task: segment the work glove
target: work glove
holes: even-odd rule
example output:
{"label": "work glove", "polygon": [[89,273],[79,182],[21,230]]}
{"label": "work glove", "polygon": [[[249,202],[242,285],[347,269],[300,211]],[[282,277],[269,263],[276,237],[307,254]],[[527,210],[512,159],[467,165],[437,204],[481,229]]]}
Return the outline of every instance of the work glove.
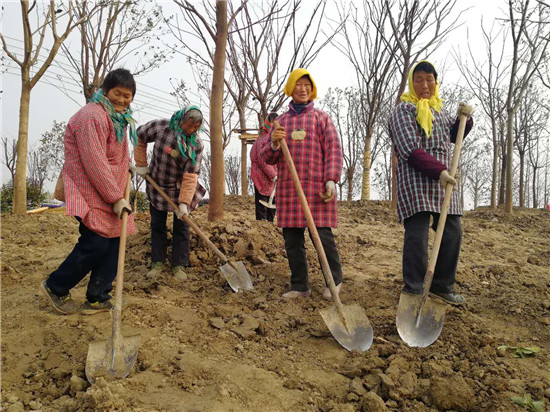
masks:
{"label": "work glove", "polygon": [[273,125],[274,129],[271,135],[271,146],[273,150],[278,150],[280,146],[280,140],[284,139],[286,135],[285,129],[281,126],[280,125],[278,121],[275,121]]}
{"label": "work glove", "polygon": [[463,115],[467,117],[467,119],[470,119],[474,112],[474,110],[473,106],[464,102],[460,102],[458,106],[457,115],[458,116]]}
{"label": "work glove", "polygon": [[331,201],[334,197],[336,193],[336,185],[334,181],[330,180],[325,183],[325,192],[323,193],[319,193],[319,195],[323,200],[326,203]]}
{"label": "work glove", "polygon": [[151,173],[149,167],[145,166],[136,166],[132,164],[130,164],[130,171],[131,171],[133,175],[137,174],[143,177],[147,174]]}
{"label": "work glove", "polygon": [[130,205],[126,199],[123,198],[113,204],[112,208],[115,214],[121,219],[122,219],[122,215],[124,210],[128,210],[128,214],[132,213],[132,209]]}
{"label": "work glove", "polygon": [[188,206],[186,203],[181,203],[178,205],[178,209],[174,212],[180,221],[185,215],[186,217],[189,215],[189,211]]}
{"label": "work glove", "polygon": [[441,186],[445,189],[448,183],[449,185],[449,183],[454,187],[457,183],[457,182],[455,178],[451,177],[447,170],[443,170],[440,175],[439,180]]}
{"label": "work glove", "polygon": [[272,180],[274,183],[277,182],[278,176],[274,176],[274,178]]}

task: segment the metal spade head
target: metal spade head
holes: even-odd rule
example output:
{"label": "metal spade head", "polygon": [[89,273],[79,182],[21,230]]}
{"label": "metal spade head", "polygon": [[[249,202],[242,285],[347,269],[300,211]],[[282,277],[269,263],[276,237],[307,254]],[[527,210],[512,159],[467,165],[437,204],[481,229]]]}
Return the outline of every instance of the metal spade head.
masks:
{"label": "metal spade head", "polygon": [[361,352],[366,351],[371,347],[373,340],[373,329],[365,313],[363,308],[356,304],[350,305],[342,305],[343,313],[345,320],[345,324],[340,314],[335,305],[319,311],[324,320],[330,332],[339,343],[350,352],[355,350]]}
{"label": "metal spade head", "polygon": [[135,336],[124,337],[120,336],[117,340],[116,345],[112,340],[91,342],[89,348],[85,370],[86,376],[89,382],[93,384],[97,378],[102,377],[108,380],[120,378],[125,378],[130,372],[136,362],[141,342],[141,335],[133,335]]}
{"label": "metal spade head", "polygon": [[401,338],[408,346],[415,347],[427,347],[437,340],[441,332],[443,325],[446,309],[446,304],[437,300],[427,297],[423,304],[423,299],[422,295],[416,295],[405,293],[401,293],[396,318],[396,327]]}
{"label": "metal spade head", "polygon": [[240,260],[235,262],[229,262],[220,267],[222,273],[226,279],[231,288],[236,292],[244,291],[253,289],[252,281],[248,272],[244,264]]}

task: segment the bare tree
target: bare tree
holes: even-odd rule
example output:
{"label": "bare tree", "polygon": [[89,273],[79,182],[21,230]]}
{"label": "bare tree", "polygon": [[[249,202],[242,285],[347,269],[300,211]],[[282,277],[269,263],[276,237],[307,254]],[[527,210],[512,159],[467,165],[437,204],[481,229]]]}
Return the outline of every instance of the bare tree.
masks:
{"label": "bare tree", "polygon": [[31,150],[29,154],[28,171],[28,183],[36,189],[38,197],[42,196],[45,181],[48,179],[50,166],[49,163],[49,159],[45,157],[43,152],[39,150]]}
{"label": "bare tree", "polygon": [[39,152],[42,157],[48,161],[48,173],[47,178],[52,180],[57,178],[63,166],[64,160],[64,137],[66,126],[66,122],[60,122],[54,121],[51,130],[43,133],[40,142]]}
{"label": "bare tree", "polygon": [[205,188],[207,192],[210,192],[211,172],[211,157],[209,152],[206,149],[203,153],[201,170],[199,176],[199,181],[204,188]]}
{"label": "bare tree", "polygon": [[[490,123],[490,134],[492,138],[492,152],[491,191],[490,204],[491,208],[497,208],[497,197],[499,162],[499,156],[505,154],[501,142],[501,125],[505,111],[502,88],[507,66],[504,61],[504,52],[505,38],[501,40],[499,50],[495,50],[499,43],[498,41],[502,34],[502,29],[494,35],[494,24],[489,32],[481,20],[481,26],[483,39],[487,53],[487,62],[476,61],[473,51],[473,45],[468,34],[468,52],[471,63],[461,56],[460,52],[454,53],[454,59],[465,81],[469,86],[468,90],[477,98],[483,111]],[[476,49],[480,46],[476,44]]]}
{"label": "bare tree", "polygon": [[11,175],[11,183],[13,184],[15,180],[15,174],[16,170],[15,169],[17,154],[17,144],[15,139],[9,139],[12,141],[8,141],[8,139],[5,135],[1,139],[4,155],[4,159],[3,163],[8,169]]}
{"label": "bare tree", "polygon": [[[14,188],[14,198],[13,211],[17,214],[24,214],[27,209],[26,199],[27,187],[26,183],[27,169],[28,129],[31,91],[50,66],[62,44],[75,27],[85,21],[89,16],[82,16],[75,18],[72,0],[68,1],[66,12],[60,8],[56,7],[53,0],[49,2],[45,15],[41,16],[38,10],[36,0],[29,6],[29,0],[20,0],[23,31],[24,49],[22,59],[9,50],[4,36],[0,33],[4,51],[13,61],[19,65],[21,74],[21,91],[19,115],[19,126],[17,150],[16,172]],[[49,27],[53,38],[53,43],[42,64],[31,74],[31,69],[36,68]],[[62,33],[58,33],[58,22],[63,15],[67,22]],[[31,14],[35,7],[37,26],[34,30],[31,26]]]}
{"label": "bare tree", "polygon": [[506,138],[508,157],[507,156],[506,194],[505,211],[511,214],[513,210],[513,174],[514,118],[517,110],[522,101],[527,88],[537,71],[537,67],[545,60],[550,39],[548,26],[545,22],[544,9],[540,3],[532,9],[529,5],[530,0],[508,0],[508,21],[512,38],[512,56],[509,82],[506,103],[507,121]]}
{"label": "bare tree", "polygon": [[[78,26],[80,33],[80,55],[78,56],[66,45],[62,43],[62,52],[68,60],[78,76],[77,84],[81,85],[87,103],[102,83],[105,75],[124,59],[131,55],[141,55],[142,57],[133,72],[135,75],[146,72],[166,61],[173,52],[166,48],[161,48],[153,43],[155,32],[160,30],[162,18],[159,5],[153,5],[151,1],[134,0],[99,2],[95,7],[86,2],[77,2],[75,6],[77,12],[81,17],[90,15],[94,8],[98,8],[97,13],[89,19],[83,20]],[[69,76],[74,77],[73,71],[65,70]],[[146,45],[148,50],[140,51]]]}
{"label": "bare tree", "polygon": [[240,176],[240,162],[238,156],[229,155],[225,157],[225,165],[226,171],[225,178],[225,182],[227,186],[229,194],[235,195],[239,194],[241,181]]}

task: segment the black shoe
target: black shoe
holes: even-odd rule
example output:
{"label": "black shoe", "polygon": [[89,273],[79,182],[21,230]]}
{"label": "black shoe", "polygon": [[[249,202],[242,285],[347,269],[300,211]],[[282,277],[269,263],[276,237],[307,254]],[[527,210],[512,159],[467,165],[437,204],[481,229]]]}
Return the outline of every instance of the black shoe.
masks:
{"label": "black shoe", "polygon": [[59,296],[54,293],[47,285],[46,279],[40,283],[40,287],[41,291],[48,297],[52,304],[55,310],[60,313],[68,315],[76,313],[78,309],[76,305],[72,299],[70,293],[63,296]]}
{"label": "black shoe", "polygon": [[86,315],[91,315],[102,312],[107,312],[111,310],[113,306],[110,300],[108,300],[101,302],[94,302],[92,303],[87,300],[82,304],[81,309],[82,313]]}
{"label": "black shoe", "polygon": [[440,299],[452,305],[459,306],[465,303],[465,298],[461,295],[457,293],[453,292],[449,293],[440,293],[430,292],[430,296],[432,296]]}

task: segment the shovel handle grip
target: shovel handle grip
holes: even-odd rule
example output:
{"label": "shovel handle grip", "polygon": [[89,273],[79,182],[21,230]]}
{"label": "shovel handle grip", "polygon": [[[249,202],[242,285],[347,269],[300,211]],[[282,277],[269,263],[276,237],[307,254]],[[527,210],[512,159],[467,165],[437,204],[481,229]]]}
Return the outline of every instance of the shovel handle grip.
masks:
{"label": "shovel handle grip", "polygon": [[[187,216],[183,215],[182,218],[194,231],[205,243],[209,249],[213,251],[224,263],[230,263],[228,259],[209,239],[191,219]],[[149,174],[145,174],[145,178],[157,191],[168,203],[174,210],[178,210],[178,207],[175,203],[166,193],[156,182]]]}
{"label": "shovel handle grip", "polygon": [[336,291],[336,288],[330,267],[312,215],[307,199],[305,195],[294,163],[285,140],[284,138],[280,140],[280,146],[287,164],[306,219],[306,223],[309,230],[321,264],[322,271],[333,298],[335,304],[345,324],[345,319],[342,304]]}
{"label": "shovel handle grip", "polygon": [[[423,297],[426,297],[429,292],[433,278],[436,264],[444,230],[449,207],[453,190],[453,186],[451,184],[447,184],[445,188],[445,193],[442,205],[434,242],[431,253],[426,274],[425,275],[423,285]],[[450,176],[454,177],[458,167],[467,118],[465,115],[460,115],[459,125],[453,153],[450,172]]]}

